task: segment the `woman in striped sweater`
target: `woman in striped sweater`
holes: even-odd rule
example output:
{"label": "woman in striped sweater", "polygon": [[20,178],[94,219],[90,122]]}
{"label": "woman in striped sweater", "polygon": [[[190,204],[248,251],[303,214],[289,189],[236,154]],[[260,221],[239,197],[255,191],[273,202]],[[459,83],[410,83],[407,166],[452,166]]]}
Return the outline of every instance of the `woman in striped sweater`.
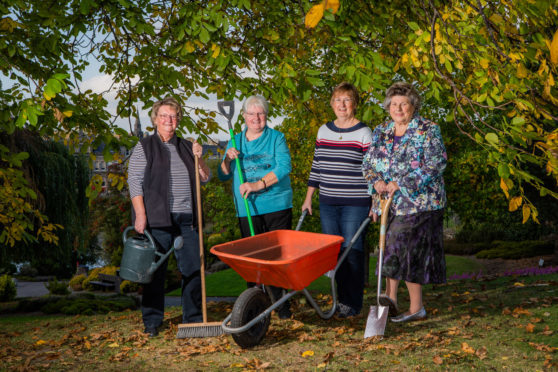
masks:
{"label": "woman in striped sweater", "polygon": [[[341,83],[333,91],[330,103],[336,116],[335,120],[322,125],[318,131],[313,161],[308,183],[307,195],[301,209],[312,213],[312,195],[319,189],[319,206],[323,233],[343,236],[345,240],[341,248],[340,256],[362,222],[368,216],[370,207],[370,197],[367,192],[367,183],[362,174],[361,165],[371,141],[371,129],[355,117],[359,96],[355,87],[348,83]],[[362,308],[364,284],[364,232],[355,243],[336,275],[339,303],[337,317],[350,317],[359,314]]]}

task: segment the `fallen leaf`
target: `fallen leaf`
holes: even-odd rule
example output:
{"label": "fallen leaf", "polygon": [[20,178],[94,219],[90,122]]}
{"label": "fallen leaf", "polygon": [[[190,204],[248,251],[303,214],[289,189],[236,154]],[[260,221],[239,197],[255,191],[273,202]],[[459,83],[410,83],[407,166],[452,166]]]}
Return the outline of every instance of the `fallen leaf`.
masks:
{"label": "fallen leaf", "polygon": [[475,352],[475,350],[466,343],[464,341],[462,344],[462,350],[467,353],[470,354],[474,354]]}
{"label": "fallen leaf", "polygon": [[47,343],[46,341],[42,340],[38,340],[35,344],[39,346]]}
{"label": "fallen leaf", "polygon": [[438,365],[444,364],[443,363],[443,359],[439,356],[437,355],[433,357],[433,362]]}
{"label": "fallen leaf", "polygon": [[487,350],[485,346],[483,346],[476,350],[475,354],[478,358],[482,360],[486,358],[487,356]]}
{"label": "fallen leaf", "polygon": [[303,357],[313,356],[314,355],[314,351],[310,350],[306,350],[308,351],[304,351],[302,354],[302,358]]}
{"label": "fallen leaf", "polygon": [[520,282],[515,282],[513,285],[517,287],[523,287],[526,285]]}
{"label": "fallen leaf", "polygon": [[534,324],[530,323],[528,323],[525,327],[525,328],[528,333],[532,333],[534,332],[534,328],[535,328]]}
{"label": "fallen leaf", "polygon": [[117,342],[113,342],[113,343],[106,345],[109,347],[114,348],[119,347],[119,344]]}

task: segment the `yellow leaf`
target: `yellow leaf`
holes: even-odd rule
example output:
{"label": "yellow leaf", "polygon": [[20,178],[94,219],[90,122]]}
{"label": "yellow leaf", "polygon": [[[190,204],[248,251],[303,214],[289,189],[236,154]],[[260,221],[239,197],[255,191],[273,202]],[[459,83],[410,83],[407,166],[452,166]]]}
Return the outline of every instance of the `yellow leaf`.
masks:
{"label": "yellow leaf", "polygon": [[557,30],[554,35],[552,41],[550,45],[550,60],[552,64],[557,65],[558,63],[558,30]]}
{"label": "yellow leaf", "polygon": [[501,188],[504,192],[506,196],[506,198],[509,198],[509,192],[508,194],[509,189],[504,179],[502,177],[501,179],[500,186]]}
{"label": "yellow leaf", "polygon": [[518,78],[523,78],[527,77],[528,73],[528,71],[524,65],[523,63],[519,63],[517,69],[516,74]]}
{"label": "yellow leaf", "polygon": [[43,340],[38,340],[36,343],[36,345],[40,346],[41,345],[46,344],[47,342]]}
{"label": "yellow leaf", "polygon": [[73,115],[73,111],[65,111],[63,112],[64,116],[69,117],[71,117]]}
{"label": "yellow leaf", "polygon": [[212,44],[212,49],[211,47],[212,51],[213,49],[212,58],[217,58],[219,56],[220,52],[220,47],[215,44]]}
{"label": "yellow leaf", "polygon": [[515,282],[513,285],[517,287],[523,287],[526,285],[520,282]]}
{"label": "yellow leaf", "polygon": [[522,220],[523,225],[529,218],[531,211],[530,207],[526,204],[524,204],[522,208],[523,222]]}
{"label": "yellow leaf", "polygon": [[314,351],[310,350],[306,350],[308,351],[304,351],[302,354],[302,358],[303,357],[313,356],[314,355]]}
{"label": "yellow leaf", "polygon": [[114,342],[110,344],[107,346],[113,348],[119,347],[119,344],[116,342]]}
{"label": "yellow leaf", "polygon": [[320,3],[322,4],[314,5],[305,16],[305,26],[308,28],[312,28],[316,27],[320,20],[322,19],[324,11],[324,2]]}
{"label": "yellow leaf", "polygon": [[481,59],[480,62],[480,64],[483,69],[487,69],[489,65],[489,60],[487,59]]}
{"label": "yellow leaf", "polygon": [[186,50],[190,53],[192,53],[195,49],[194,45],[191,43],[193,42],[187,41],[184,47],[185,47]]}
{"label": "yellow leaf", "polygon": [[522,198],[518,196],[511,199],[509,203],[509,211],[512,212],[516,210],[521,206],[522,202]]}
{"label": "yellow leaf", "polygon": [[339,0],[326,0],[326,3],[325,8],[331,10],[334,15],[338,10],[340,6],[340,4]]}

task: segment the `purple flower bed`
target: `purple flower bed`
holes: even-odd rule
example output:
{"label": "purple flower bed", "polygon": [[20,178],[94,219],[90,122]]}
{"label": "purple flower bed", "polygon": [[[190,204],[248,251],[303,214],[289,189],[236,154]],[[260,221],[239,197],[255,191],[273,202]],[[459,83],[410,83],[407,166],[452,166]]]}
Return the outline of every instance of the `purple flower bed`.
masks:
{"label": "purple flower bed", "polygon": [[[536,266],[532,267],[507,271],[498,276],[519,276],[538,275],[542,275],[556,273],[558,272],[558,266],[541,267]],[[475,273],[471,273],[455,274],[449,277],[448,280],[478,279],[482,279],[483,275],[482,271]]]}

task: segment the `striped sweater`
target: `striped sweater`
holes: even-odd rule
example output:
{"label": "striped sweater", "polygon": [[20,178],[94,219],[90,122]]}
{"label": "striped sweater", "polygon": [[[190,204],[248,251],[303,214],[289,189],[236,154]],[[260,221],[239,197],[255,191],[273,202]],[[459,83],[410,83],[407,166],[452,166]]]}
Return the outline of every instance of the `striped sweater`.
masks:
{"label": "striped sweater", "polygon": [[350,128],[337,128],[332,121],[320,126],[317,136],[313,161],[308,183],[310,187],[319,188],[319,199],[320,203],[331,205],[350,205],[361,206],[370,205],[367,183],[363,176],[361,167],[364,156],[367,152],[371,142],[371,129],[361,122]]}

